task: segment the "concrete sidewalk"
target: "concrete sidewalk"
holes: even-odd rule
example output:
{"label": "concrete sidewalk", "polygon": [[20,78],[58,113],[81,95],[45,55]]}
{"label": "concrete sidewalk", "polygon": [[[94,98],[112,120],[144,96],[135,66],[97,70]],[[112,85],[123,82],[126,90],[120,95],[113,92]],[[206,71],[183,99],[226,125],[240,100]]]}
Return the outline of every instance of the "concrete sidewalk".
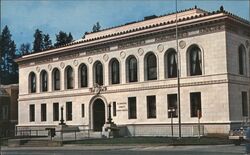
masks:
{"label": "concrete sidewalk", "polygon": [[244,145],[238,146],[234,146],[233,144],[227,145],[204,145],[196,146],[198,145],[188,146],[176,146],[156,145],[79,145],[73,144],[75,145],[70,144],[59,147],[12,147],[2,146],[2,150],[124,150],[124,149],[128,150],[132,150],[139,149],[137,150],[144,149],[142,150],[146,149],[151,150],[149,149],[158,150],[184,150],[189,149],[187,150],[193,149],[197,150],[204,149],[214,148],[215,150],[219,148],[227,148],[230,150],[234,147],[233,152],[239,150],[244,150],[245,146]]}

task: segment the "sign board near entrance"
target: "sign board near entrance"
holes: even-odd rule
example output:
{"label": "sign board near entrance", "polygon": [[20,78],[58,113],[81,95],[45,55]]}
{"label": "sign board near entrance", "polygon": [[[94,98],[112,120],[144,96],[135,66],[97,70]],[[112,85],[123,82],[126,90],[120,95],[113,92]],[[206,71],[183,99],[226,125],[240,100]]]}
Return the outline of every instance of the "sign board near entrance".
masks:
{"label": "sign board near entrance", "polygon": [[122,103],[117,103],[117,111],[128,111],[127,104],[126,102],[120,102]]}

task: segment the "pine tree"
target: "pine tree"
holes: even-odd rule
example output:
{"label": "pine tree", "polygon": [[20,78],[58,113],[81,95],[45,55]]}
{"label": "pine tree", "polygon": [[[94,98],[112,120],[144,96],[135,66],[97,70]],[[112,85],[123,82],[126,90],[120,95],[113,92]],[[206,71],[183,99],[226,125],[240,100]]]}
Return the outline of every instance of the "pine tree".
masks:
{"label": "pine tree", "polygon": [[92,32],[97,32],[97,28],[95,24],[94,25],[92,29]]}
{"label": "pine tree", "polygon": [[0,67],[1,75],[1,81],[0,81],[2,84],[6,84],[17,83],[18,79],[18,67],[14,60],[16,57],[16,47],[15,43],[11,38],[12,35],[11,35],[9,30],[7,26],[5,26],[1,34],[0,41],[1,60]]}
{"label": "pine tree", "polygon": [[101,27],[98,21],[96,24],[96,27],[97,31],[100,31]]}
{"label": "pine tree", "polygon": [[60,30],[59,34],[56,35],[56,43],[53,45],[58,46],[64,45],[73,41],[73,38],[70,32],[69,35],[65,32],[61,31]]}
{"label": "pine tree", "polygon": [[44,39],[43,41],[44,35],[43,37],[42,31],[41,31],[38,29],[37,28],[34,35],[33,50],[35,52],[39,52],[43,50],[44,48]]}
{"label": "pine tree", "polygon": [[101,27],[99,23],[98,21],[96,24],[95,23],[92,29],[93,32],[97,32],[100,31]]}
{"label": "pine tree", "polygon": [[73,36],[71,34],[70,32],[67,38],[67,42],[69,43],[73,41]]}
{"label": "pine tree", "polygon": [[49,48],[52,46],[52,42],[50,38],[49,34],[45,34],[44,37],[44,41],[43,39],[44,45],[44,49],[48,49]]}
{"label": "pine tree", "polygon": [[25,43],[21,44],[19,50],[19,54],[20,56],[29,54],[30,52],[30,44],[29,43],[23,44]]}

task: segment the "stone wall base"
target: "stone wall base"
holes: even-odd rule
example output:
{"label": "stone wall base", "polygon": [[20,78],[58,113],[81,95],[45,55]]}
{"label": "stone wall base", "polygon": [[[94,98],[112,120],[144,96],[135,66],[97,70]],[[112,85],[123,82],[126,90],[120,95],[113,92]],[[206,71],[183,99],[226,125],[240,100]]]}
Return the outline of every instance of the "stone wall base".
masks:
{"label": "stone wall base", "polygon": [[[119,134],[122,136],[127,136],[131,137],[136,136],[169,136],[169,138],[172,134],[171,127],[172,126],[168,124],[166,125],[145,124],[141,125],[137,124],[132,124],[134,125],[123,125],[117,126],[121,129],[120,130]],[[230,124],[201,124],[200,127],[200,136],[204,136],[210,134],[228,134],[231,126]],[[199,136],[199,128],[197,124],[187,125],[189,124],[183,124],[181,127],[181,133],[182,137],[195,137]],[[180,136],[179,135],[179,128],[178,124],[174,124],[176,125],[173,125],[173,135],[176,137]]]}

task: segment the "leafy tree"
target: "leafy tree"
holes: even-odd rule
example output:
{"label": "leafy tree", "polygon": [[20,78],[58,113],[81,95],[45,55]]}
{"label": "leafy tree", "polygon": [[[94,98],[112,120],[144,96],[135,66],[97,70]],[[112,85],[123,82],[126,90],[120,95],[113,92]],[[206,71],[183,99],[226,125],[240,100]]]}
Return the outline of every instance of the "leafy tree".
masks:
{"label": "leafy tree", "polygon": [[29,43],[23,44],[25,43],[21,44],[19,49],[19,53],[22,57],[22,55],[26,55],[30,53],[30,44]]}
{"label": "leafy tree", "polygon": [[1,56],[0,61],[1,59],[0,66],[0,73],[1,71],[0,77],[1,81],[0,81],[2,84],[6,84],[17,83],[18,81],[18,68],[17,63],[13,60],[17,57],[16,54],[16,47],[15,43],[11,38],[12,35],[11,34],[8,27],[6,25],[1,33],[0,42],[0,46]]}
{"label": "leafy tree", "polygon": [[43,50],[44,48],[44,38],[43,40],[44,37],[42,33],[43,32],[38,29],[37,28],[34,35],[33,50],[35,52],[39,52]]}
{"label": "leafy tree", "polygon": [[98,21],[96,24],[95,23],[92,29],[93,32],[97,32],[100,31],[101,27],[99,23]]}
{"label": "leafy tree", "polygon": [[44,49],[47,49],[51,47],[52,46],[52,42],[50,38],[49,34],[45,34],[43,39],[44,43]]}
{"label": "leafy tree", "polygon": [[70,32],[68,35],[66,32],[60,31],[59,34],[56,34],[56,43],[53,45],[58,46],[59,46],[69,43],[73,41],[73,38]]}

